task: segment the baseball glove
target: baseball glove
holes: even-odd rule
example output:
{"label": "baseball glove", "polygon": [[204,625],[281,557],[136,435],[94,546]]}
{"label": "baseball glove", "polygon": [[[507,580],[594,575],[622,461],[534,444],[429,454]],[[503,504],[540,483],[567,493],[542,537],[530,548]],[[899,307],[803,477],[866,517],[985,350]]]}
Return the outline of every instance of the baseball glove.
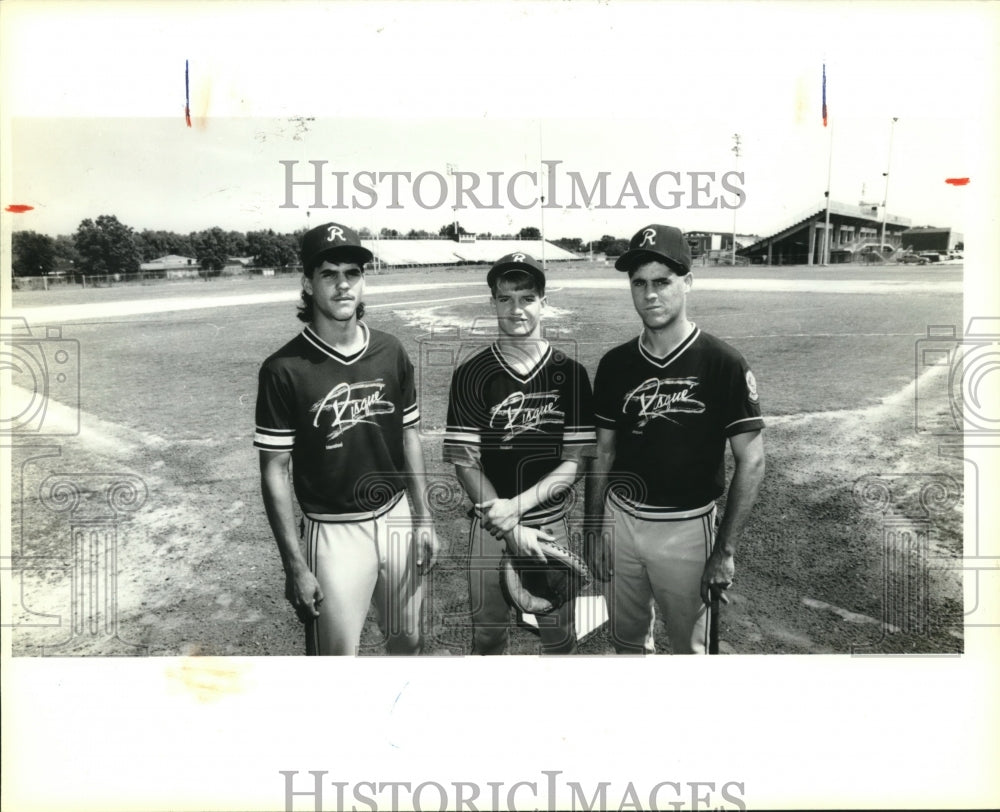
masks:
{"label": "baseball glove", "polygon": [[535,559],[512,556],[504,552],[500,567],[500,579],[502,588],[509,602],[523,613],[538,615],[548,614],[574,598],[591,581],[588,569],[584,561],[569,549],[541,539],[538,543],[548,561],[545,565]]}

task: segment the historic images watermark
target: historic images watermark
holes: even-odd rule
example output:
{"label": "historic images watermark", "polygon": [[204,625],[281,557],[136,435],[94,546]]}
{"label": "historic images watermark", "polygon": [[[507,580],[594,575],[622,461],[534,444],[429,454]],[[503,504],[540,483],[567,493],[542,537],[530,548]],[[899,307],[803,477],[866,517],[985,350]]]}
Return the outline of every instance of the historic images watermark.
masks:
{"label": "historic images watermark", "polygon": [[[883,559],[882,636],[873,645],[854,647],[854,653],[876,653],[888,636],[902,634],[925,636],[931,634],[933,594],[930,574],[935,569],[960,568],[964,577],[965,628],[1000,626],[998,607],[990,602],[997,589],[986,581],[996,577],[1000,556],[986,547],[996,543],[995,512],[988,509],[979,483],[983,466],[993,463],[1000,444],[1000,319],[991,317],[972,317],[963,335],[955,325],[931,325],[915,346],[914,433],[938,444],[938,456],[967,462],[964,482],[942,472],[889,472],[864,476],[854,483],[853,498],[862,512],[879,518]],[[964,497],[966,512],[974,521],[966,523],[960,561],[938,552],[938,535],[944,527],[951,538],[961,531],[954,513]]]}
{"label": "historic images watermark", "polygon": [[[20,513],[14,523],[19,541],[0,568],[10,574],[19,598],[11,619],[11,627],[50,627],[66,634],[58,642],[41,646],[40,654],[62,656],[97,649],[106,654],[146,654],[146,647],[125,642],[119,634],[118,576],[119,572],[118,548],[124,528],[147,501],[148,487],[141,477],[125,472],[40,472],[37,467],[44,458],[59,458],[59,441],[80,434],[80,342],[63,336],[62,326],[50,325],[32,332],[25,319],[4,317],[0,322],[0,370],[10,376],[2,401],[0,437],[24,458],[13,470],[20,474],[11,490]],[[68,580],[68,593],[40,607],[38,584],[51,582],[52,577]],[[28,505],[38,505],[42,510],[29,516]],[[39,538],[36,525],[46,527]]]}
{"label": "historic images watermark", "polygon": [[2,317],[0,321],[0,374],[10,374],[10,379],[0,406],[0,435],[15,439],[69,436],[79,434],[80,372],[80,349],[78,341],[62,337],[61,326],[46,326],[33,333],[24,318]]}
{"label": "historic images watermark", "polygon": [[856,482],[853,491],[855,502],[863,512],[880,518],[882,530],[882,634],[879,640],[870,645],[852,647],[853,654],[875,653],[889,634],[928,635],[930,620],[930,592],[929,571],[934,559],[933,546],[937,519],[955,507],[961,496],[961,484],[949,475],[921,473],[917,474],[876,474],[863,477]]}
{"label": "historic images watermark", "polygon": [[939,455],[965,461],[965,511],[973,521],[967,521],[963,547],[962,569],[965,577],[965,628],[1000,627],[1000,606],[996,581],[1000,564],[998,512],[990,507],[989,497],[984,491],[983,471],[997,464],[997,454],[1000,450],[1000,317],[971,317],[964,335],[955,325],[930,325],[926,336],[915,344],[915,432],[939,440]]}
{"label": "historic images watermark", "polygon": [[[930,325],[926,337],[916,343],[915,429],[918,433],[950,438],[966,436],[1000,438],[1000,391],[996,377],[1000,372],[1000,317],[975,317],[970,319],[966,333],[962,335],[954,325]],[[941,374],[929,375],[923,374],[938,369]]]}
{"label": "historic images watermark", "polygon": [[[148,647],[131,643],[121,636],[119,612],[119,549],[135,515],[145,505],[149,493],[144,479],[126,472],[71,472],[50,474],[28,492],[24,482],[38,474],[27,462],[22,468],[22,498],[45,509],[31,518],[45,525],[44,539],[24,540],[26,518],[20,521],[21,541],[6,568],[19,586],[19,601],[12,620],[13,627],[53,627],[63,635],[55,642],[42,645],[38,653],[44,656],[68,656],[80,653],[141,656],[148,653]],[[68,582],[68,590],[37,589],[52,574]],[[40,610],[38,603],[46,594],[49,598]]]}
{"label": "historic images watermark", "polygon": [[298,208],[303,204],[311,208],[370,210],[381,204],[387,209],[404,209],[410,204],[425,210],[444,208],[459,210],[550,209],[644,210],[649,209],[739,209],[746,201],[743,172],[687,171],[664,170],[650,174],[561,170],[562,160],[541,160],[541,172],[522,170],[514,172],[494,171],[481,172],[455,171],[444,174],[431,170],[421,172],[366,170],[354,172],[329,168],[327,160],[310,160],[308,168],[296,160],[281,160],[284,201],[278,208]]}
{"label": "historic images watermark", "polygon": [[410,809],[419,810],[467,810],[477,812],[523,809],[569,810],[585,812],[607,809],[662,810],[746,810],[744,781],[686,781],[664,780],[649,785],[598,780],[583,782],[567,780],[561,770],[542,770],[535,780],[503,781],[423,781],[419,782],[370,780],[348,781],[330,779],[328,770],[278,770],[284,781],[284,812],[340,812],[346,810]]}
{"label": "historic images watermark", "polygon": [[74,647],[84,643],[88,651],[99,645],[101,653],[139,655],[147,654],[147,646],[132,644],[121,638],[119,631],[118,577],[119,573],[118,553],[121,528],[146,502],[149,492],[143,479],[130,473],[71,473],[50,475],[42,483],[39,490],[41,503],[46,509],[64,516],[68,525],[67,554],[71,576],[70,636],[55,646],[46,646],[42,653],[46,655],[65,655],[73,653]]}

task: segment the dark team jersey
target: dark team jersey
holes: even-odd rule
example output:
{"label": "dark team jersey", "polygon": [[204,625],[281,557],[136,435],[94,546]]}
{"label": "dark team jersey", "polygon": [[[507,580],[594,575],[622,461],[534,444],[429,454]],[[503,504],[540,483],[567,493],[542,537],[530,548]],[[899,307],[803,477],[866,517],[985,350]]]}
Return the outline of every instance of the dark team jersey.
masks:
{"label": "dark team jersey", "polygon": [[[586,370],[577,362],[549,346],[534,368],[525,374],[518,373],[504,359],[496,342],[458,367],[452,377],[443,450],[444,460],[462,466],[480,466],[501,498],[512,498],[536,484],[565,460],[576,460],[594,453],[596,438],[592,408],[592,391]],[[524,515],[523,521],[538,524],[559,519],[570,508],[567,494],[560,498],[546,501]]]}
{"label": "dark team jersey", "polygon": [[611,350],[601,359],[595,379],[595,419],[598,427],[616,431],[615,461],[610,475],[611,495],[639,514],[649,508],[692,509],[708,505],[725,491],[724,453],[727,437],[764,428],[755,378],[739,351],[696,327],[688,337],[663,359],[653,356],[638,337]]}
{"label": "dark team jersey", "polygon": [[375,512],[396,499],[407,483],[404,476],[403,429],[419,422],[413,366],[401,344],[391,335],[360,325],[367,339],[361,350],[349,356],[342,355],[309,327],[264,362],[260,370],[256,414],[255,448],[291,452],[294,490],[304,513],[314,517]]}

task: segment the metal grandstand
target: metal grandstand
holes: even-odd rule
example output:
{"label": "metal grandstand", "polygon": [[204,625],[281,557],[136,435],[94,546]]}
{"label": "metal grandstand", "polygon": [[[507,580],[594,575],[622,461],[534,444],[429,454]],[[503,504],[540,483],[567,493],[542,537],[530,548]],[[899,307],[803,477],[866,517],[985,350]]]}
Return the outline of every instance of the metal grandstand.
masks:
{"label": "metal grandstand", "polygon": [[508,253],[523,252],[538,260],[544,258],[546,262],[577,260],[580,256],[546,241],[536,240],[490,239],[471,242],[435,239],[411,239],[395,240],[381,238],[377,240],[362,240],[363,244],[373,252],[381,265],[389,267],[401,267],[487,263],[492,263]]}

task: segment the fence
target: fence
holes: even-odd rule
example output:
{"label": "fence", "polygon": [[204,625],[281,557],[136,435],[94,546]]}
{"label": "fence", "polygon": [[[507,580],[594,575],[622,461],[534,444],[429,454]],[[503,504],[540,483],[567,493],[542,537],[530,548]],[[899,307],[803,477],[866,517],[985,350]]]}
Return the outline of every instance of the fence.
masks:
{"label": "fence", "polygon": [[210,281],[222,278],[291,275],[301,273],[301,268],[248,268],[236,272],[222,271],[204,271],[180,274],[168,271],[141,271],[130,274],[96,275],[75,274],[38,276],[16,276],[12,278],[12,289],[16,291],[21,290],[44,290],[80,287],[84,288],[141,285],[180,282],[189,282],[196,280]]}
{"label": "fence", "polygon": [[736,266],[745,267],[751,264],[749,259],[743,256],[737,255],[733,257],[731,249],[711,249],[701,254],[697,259],[697,263],[703,266]]}

